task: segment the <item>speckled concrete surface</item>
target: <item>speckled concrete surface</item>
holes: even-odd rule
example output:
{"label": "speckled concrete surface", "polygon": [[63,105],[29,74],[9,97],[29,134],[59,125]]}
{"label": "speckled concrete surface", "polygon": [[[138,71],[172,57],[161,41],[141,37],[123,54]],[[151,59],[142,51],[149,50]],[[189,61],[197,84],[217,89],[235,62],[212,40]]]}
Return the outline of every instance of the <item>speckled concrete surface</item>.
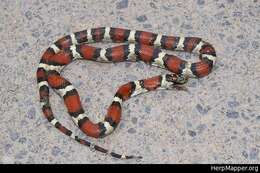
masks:
{"label": "speckled concrete surface", "polygon": [[[78,1],[34,0],[19,1],[11,0],[0,0],[0,56],[1,102],[0,113],[1,117],[0,126],[0,163],[259,163],[260,159],[260,30],[260,3],[256,0],[217,0],[161,1],[157,0],[149,1],[115,0],[91,1],[83,0]],[[215,70],[208,76],[201,79],[191,79],[187,85],[189,92],[179,91],[159,91],[132,98],[123,105],[123,117],[118,129],[111,135],[103,139],[89,139],[100,145],[118,152],[141,155],[143,159],[139,161],[132,160],[126,161],[117,160],[89,150],[89,148],[80,145],[64,135],[51,126],[44,117],[40,109],[35,73],[41,56],[45,49],[53,42],[62,36],[72,32],[99,26],[115,26],[133,29],[138,29],[171,35],[199,36],[213,44],[217,50],[218,59]],[[77,61],[66,68],[64,74],[76,87],[80,94],[84,107],[92,119],[96,121],[103,117],[115,91],[120,85],[129,81],[148,77],[164,73],[164,70],[138,63],[105,64],[83,61]],[[56,116],[66,125],[77,132],[80,136],[85,137],[74,125],[66,111],[62,101],[55,93],[51,91],[51,102]],[[175,53],[189,60],[196,60],[196,56],[180,53]]]}

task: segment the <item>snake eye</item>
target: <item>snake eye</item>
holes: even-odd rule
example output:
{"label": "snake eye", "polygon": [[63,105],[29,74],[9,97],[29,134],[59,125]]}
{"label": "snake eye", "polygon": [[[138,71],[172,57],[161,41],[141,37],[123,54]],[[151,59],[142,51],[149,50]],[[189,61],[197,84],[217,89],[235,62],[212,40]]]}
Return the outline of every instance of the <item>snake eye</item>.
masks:
{"label": "snake eye", "polygon": [[188,77],[185,75],[177,75],[177,78],[176,83],[181,84],[183,84],[187,82],[188,81]]}

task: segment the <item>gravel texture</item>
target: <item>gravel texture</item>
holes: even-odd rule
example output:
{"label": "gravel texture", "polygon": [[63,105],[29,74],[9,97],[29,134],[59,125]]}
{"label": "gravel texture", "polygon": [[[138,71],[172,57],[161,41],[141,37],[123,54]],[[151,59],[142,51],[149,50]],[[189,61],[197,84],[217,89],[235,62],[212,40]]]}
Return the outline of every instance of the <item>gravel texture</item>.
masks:
{"label": "gravel texture", "polygon": [[[0,7],[0,65],[1,82],[0,113],[1,117],[0,126],[0,163],[260,163],[260,23],[260,2],[256,0],[193,0],[185,1],[155,0],[151,1],[127,0],[81,0],[77,1],[35,0],[18,1],[12,0],[1,0]],[[133,98],[123,104],[123,116],[119,126],[114,133],[104,139],[94,139],[86,137],[75,127],[66,111],[63,101],[51,90],[51,102],[55,115],[67,126],[81,136],[114,151],[144,156],[142,160],[130,160],[124,161],[111,158],[81,145],[62,134],[50,125],[41,112],[36,81],[36,70],[41,56],[45,49],[59,38],[72,32],[99,26],[111,26],[142,30],[178,36],[198,36],[213,44],[217,52],[218,57],[216,66],[211,74],[201,79],[190,79],[187,85],[188,91],[156,91]],[[64,76],[71,81],[78,90],[85,109],[91,118],[95,121],[102,119],[113,96],[118,87],[128,81],[145,78],[167,72],[155,67],[151,67],[142,63],[130,63],[106,64],[84,61],[75,61],[64,70]],[[197,56],[181,53],[175,53],[190,61],[195,61]]]}

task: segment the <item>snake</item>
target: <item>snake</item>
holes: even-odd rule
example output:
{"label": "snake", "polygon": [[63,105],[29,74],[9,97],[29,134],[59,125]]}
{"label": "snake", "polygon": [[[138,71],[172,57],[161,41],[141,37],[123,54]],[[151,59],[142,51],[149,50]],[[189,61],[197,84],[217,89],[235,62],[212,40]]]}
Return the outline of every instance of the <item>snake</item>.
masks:
{"label": "snake", "polygon": [[[87,29],[69,34],[59,39],[48,47],[42,56],[36,72],[39,91],[41,108],[44,115],[51,124],[64,134],[95,151],[98,151],[119,159],[131,159],[135,158],[140,159],[143,157],[132,155],[120,154],[104,148],[80,137],[66,127],[54,116],[49,99],[50,97],[50,88],[58,94],[63,100],[68,112],[74,123],[79,129],[89,137],[102,138],[112,133],[116,128],[120,122],[122,109],[122,103],[130,98],[140,94],[159,89],[171,89],[181,87],[188,81],[188,78],[201,78],[211,73],[217,57],[214,47],[210,43],[205,41],[198,37],[171,36],[144,31],[113,27],[98,27]],[[169,73],[148,78],[129,82],[120,86],[116,92],[104,118],[101,122],[94,123],[86,114],[82,106],[79,95],[75,87],[66,79],[61,74],[63,68],[72,62],[79,59],[105,63],[115,63],[127,61],[132,62],[137,62],[141,61],[149,65],[165,69],[171,73]],[[182,51],[199,55],[199,61],[191,63],[176,56],[167,53],[161,49],[173,51]],[[89,44],[98,42],[111,43],[123,43],[120,45],[107,48],[94,47]]]}

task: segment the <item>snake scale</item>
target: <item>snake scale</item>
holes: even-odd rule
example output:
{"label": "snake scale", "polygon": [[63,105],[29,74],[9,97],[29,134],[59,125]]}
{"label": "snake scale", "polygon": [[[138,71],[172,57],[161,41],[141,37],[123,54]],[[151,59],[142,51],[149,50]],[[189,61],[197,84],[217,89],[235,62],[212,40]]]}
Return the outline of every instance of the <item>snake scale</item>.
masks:
{"label": "snake scale", "polygon": [[[211,72],[216,60],[216,54],[215,50],[211,44],[197,37],[180,37],[170,36],[143,31],[109,27],[97,27],[73,33],[58,40],[47,49],[41,58],[37,71],[37,81],[39,89],[41,107],[44,115],[50,123],[63,133],[80,143],[100,152],[108,154],[116,158],[122,159],[141,158],[141,156],[128,155],[115,153],[76,136],[73,132],[61,124],[54,115],[52,111],[49,99],[49,89],[51,88],[62,97],[67,108],[67,111],[78,128],[88,136],[96,138],[103,137],[113,132],[120,123],[122,103],[128,99],[142,93],[158,89],[171,89],[182,85],[187,82],[188,78],[200,78],[206,76]],[[76,59],[81,59],[100,62],[105,62],[142,61],[147,64],[166,69],[171,73],[140,80],[132,81],[119,87],[108,110],[103,120],[97,123],[93,123],[86,114],[82,106],[78,92],[70,82],[61,76],[62,69]],[[168,54],[162,51],[162,49],[177,51],[181,51],[198,54],[200,61],[193,63],[183,60],[177,56]],[[102,42],[106,42],[125,43],[121,45],[108,48],[99,48],[88,45],[89,43]]]}

